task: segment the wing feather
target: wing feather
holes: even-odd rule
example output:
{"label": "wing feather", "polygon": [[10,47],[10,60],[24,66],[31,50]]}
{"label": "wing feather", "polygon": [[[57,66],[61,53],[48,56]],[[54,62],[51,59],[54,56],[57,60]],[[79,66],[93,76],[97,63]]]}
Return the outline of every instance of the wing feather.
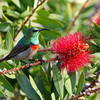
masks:
{"label": "wing feather", "polygon": [[0,62],[6,60],[8,60],[14,57],[18,54],[28,49],[29,47],[29,45],[22,45],[24,46],[20,45],[16,45],[7,56],[1,59],[0,58]]}

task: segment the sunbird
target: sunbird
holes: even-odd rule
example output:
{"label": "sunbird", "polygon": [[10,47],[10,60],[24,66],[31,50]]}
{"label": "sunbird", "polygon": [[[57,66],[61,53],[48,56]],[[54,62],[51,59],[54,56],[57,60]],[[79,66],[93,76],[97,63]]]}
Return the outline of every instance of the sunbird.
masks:
{"label": "sunbird", "polygon": [[45,29],[34,29],[33,27],[28,29],[27,29],[25,34],[24,35],[18,42],[8,55],[0,59],[0,62],[5,61],[12,59],[19,60],[23,60],[32,59],[33,55],[36,54],[39,47],[39,37],[40,31],[49,30],[44,28]]}

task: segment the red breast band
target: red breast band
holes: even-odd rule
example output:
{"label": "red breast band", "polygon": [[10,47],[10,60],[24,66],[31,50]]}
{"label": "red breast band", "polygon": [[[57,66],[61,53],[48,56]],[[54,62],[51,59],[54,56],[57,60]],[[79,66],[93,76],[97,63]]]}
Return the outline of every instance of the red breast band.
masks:
{"label": "red breast band", "polygon": [[31,50],[37,50],[39,47],[39,45],[32,45],[29,47],[33,49]]}

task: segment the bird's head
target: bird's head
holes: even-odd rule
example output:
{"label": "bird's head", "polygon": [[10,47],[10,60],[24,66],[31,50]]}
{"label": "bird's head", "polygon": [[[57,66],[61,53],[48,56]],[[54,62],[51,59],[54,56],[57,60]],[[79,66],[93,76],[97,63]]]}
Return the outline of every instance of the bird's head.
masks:
{"label": "bird's head", "polygon": [[40,29],[32,27],[32,28],[27,29],[28,34],[29,33],[33,33],[34,35],[34,33],[46,30],[50,30],[46,28],[44,28]]}
{"label": "bird's head", "polygon": [[30,36],[34,34],[34,35],[40,32],[40,31],[49,30],[49,29],[44,28],[40,29],[32,27],[27,29],[26,28],[24,29],[23,34],[26,36]]}
{"label": "bird's head", "polygon": [[29,42],[30,40],[32,44],[39,44],[39,39],[38,39],[40,32],[41,31],[48,30],[50,30],[45,28],[39,29],[33,27],[28,29],[27,30],[26,34],[24,34],[29,40],[30,38]]}

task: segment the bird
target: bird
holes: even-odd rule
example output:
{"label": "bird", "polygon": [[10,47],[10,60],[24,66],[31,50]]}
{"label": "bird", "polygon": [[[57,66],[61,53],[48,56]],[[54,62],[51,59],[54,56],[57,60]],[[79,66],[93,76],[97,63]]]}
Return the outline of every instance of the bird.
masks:
{"label": "bird", "polygon": [[30,28],[28,28],[25,33],[24,35],[18,42],[15,46],[10,52],[8,55],[0,59],[0,62],[6,61],[11,59],[18,60],[25,60],[32,59],[32,57],[36,54],[38,49],[39,49],[39,37],[40,31],[49,30],[45,28],[41,29],[37,29],[33,27]]}

